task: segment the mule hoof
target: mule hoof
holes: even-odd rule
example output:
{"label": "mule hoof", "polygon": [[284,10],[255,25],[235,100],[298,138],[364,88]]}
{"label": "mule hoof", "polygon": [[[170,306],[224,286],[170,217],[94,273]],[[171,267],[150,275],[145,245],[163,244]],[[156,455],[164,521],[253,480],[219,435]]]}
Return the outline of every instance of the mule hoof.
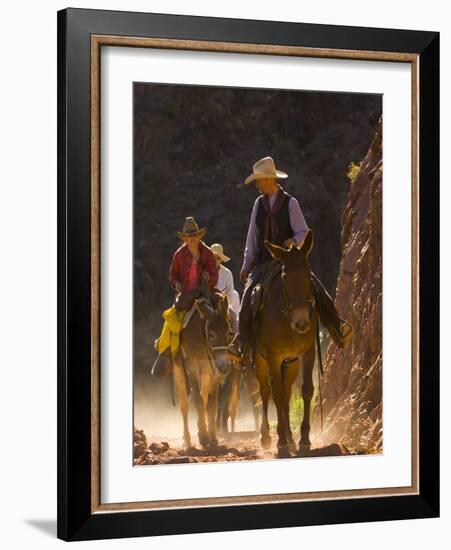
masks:
{"label": "mule hoof", "polygon": [[207,448],[210,442],[210,440],[207,434],[203,434],[199,432],[198,435],[199,443],[203,448]]}
{"label": "mule hoof", "polygon": [[218,439],[216,438],[211,438],[209,442],[209,449],[217,449],[218,447]]}
{"label": "mule hoof", "polygon": [[286,445],[278,445],[278,458],[290,458],[291,456],[289,445],[285,444]]}
{"label": "mule hoof", "polygon": [[185,449],[190,449],[191,447],[191,442],[190,438],[185,438],[184,441],[184,445]]}
{"label": "mule hoof", "polygon": [[265,450],[270,448],[272,444],[272,439],[270,435],[266,435],[261,437],[261,445],[264,450],[265,448]]}
{"label": "mule hoof", "polygon": [[300,443],[299,448],[299,456],[308,456],[310,453],[311,444],[309,443]]}

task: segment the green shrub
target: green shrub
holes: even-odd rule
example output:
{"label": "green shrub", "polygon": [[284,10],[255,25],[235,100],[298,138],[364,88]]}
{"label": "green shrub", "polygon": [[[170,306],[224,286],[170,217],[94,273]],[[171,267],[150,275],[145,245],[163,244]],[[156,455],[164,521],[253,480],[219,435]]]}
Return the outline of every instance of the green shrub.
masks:
{"label": "green shrub", "polygon": [[290,404],[290,424],[292,431],[299,431],[301,423],[303,418],[304,404],[302,396],[299,388],[295,387],[292,393]]}
{"label": "green shrub", "polygon": [[358,176],[360,172],[361,167],[361,163],[359,163],[351,162],[348,166],[347,176],[351,183],[354,183]]}
{"label": "green shrub", "polygon": [[[297,387],[294,387],[290,401],[290,424],[291,430],[299,432],[304,413],[304,402],[302,396],[301,390]],[[314,390],[311,402],[310,411],[310,421],[312,421],[315,407],[315,405],[317,398],[318,388],[314,383]]]}

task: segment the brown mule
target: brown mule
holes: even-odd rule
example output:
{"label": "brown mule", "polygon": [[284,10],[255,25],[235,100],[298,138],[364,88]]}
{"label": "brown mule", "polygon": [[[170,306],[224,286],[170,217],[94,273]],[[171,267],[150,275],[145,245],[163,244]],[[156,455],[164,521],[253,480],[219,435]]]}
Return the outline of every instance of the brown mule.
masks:
{"label": "brown mule", "polygon": [[283,265],[281,274],[276,277],[269,288],[257,321],[255,365],[256,376],[259,382],[263,408],[263,415],[261,427],[261,443],[264,448],[269,448],[271,444],[268,419],[268,404],[271,393],[277,410],[278,453],[280,457],[287,457],[296,450],[289,421],[289,408],[292,386],[299,372],[299,356],[303,359],[302,395],[304,403],[304,414],[301,426],[301,437],[298,450],[303,454],[310,449],[310,409],[313,392],[313,380],[312,375],[315,357],[315,339],[318,317],[314,297],[308,257],[313,245],[313,233],[309,230],[300,246],[286,249],[265,241],[265,245],[273,257],[281,261]]}
{"label": "brown mule", "polygon": [[230,363],[226,355],[226,349],[231,339],[232,334],[229,322],[227,297],[220,298],[215,309],[204,301],[196,301],[197,309],[193,314],[186,328],[182,331],[180,339],[180,350],[174,360],[173,369],[174,384],[179,401],[183,419],[184,430],[183,434],[185,447],[191,447],[191,439],[188,422],[189,400],[191,392],[198,414],[198,435],[200,446],[214,448],[218,443],[216,430],[218,405],[218,393],[220,385],[230,371]]}

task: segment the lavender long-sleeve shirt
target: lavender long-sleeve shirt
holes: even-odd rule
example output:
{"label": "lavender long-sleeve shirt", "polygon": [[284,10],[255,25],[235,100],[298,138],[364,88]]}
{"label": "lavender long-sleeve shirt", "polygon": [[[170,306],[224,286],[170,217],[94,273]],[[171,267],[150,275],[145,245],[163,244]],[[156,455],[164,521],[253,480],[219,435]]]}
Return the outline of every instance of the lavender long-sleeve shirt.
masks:
{"label": "lavender long-sleeve shirt", "polygon": [[[254,264],[257,245],[257,238],[255,221],[258,207],[258,199],[256,199],[251,215],[246,241],[242,270],[249,272]],[[293,233],[293,239],[299,244],[302,242],[308,230],[308,226],[307,225],[299,204],[295,197],[291,197],[289,200],[289,213],[290,223]],[[277,192],[269,196],[270,207],[272,208]]]}

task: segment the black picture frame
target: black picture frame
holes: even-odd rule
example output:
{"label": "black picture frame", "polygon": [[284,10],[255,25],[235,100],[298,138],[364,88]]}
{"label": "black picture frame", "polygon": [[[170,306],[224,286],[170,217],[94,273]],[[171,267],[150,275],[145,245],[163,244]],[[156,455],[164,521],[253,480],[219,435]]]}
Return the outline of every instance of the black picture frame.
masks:
{"label": "black picture frame", "polygon": [[[439,33],[433,32],[233,19],[78,9],[58,11],[58,526],[57,537],[67,541],[202,532],[206,532],[437,517],[439,513]],[[396,52],[418,55],[418,83],[419,243],[419,494],[413,495],[275,503],[93,513],[92,505],[91,376],[92,331],[91,322],[91,95],[91,35],[104,35],[293,46],[349,51]]]}

